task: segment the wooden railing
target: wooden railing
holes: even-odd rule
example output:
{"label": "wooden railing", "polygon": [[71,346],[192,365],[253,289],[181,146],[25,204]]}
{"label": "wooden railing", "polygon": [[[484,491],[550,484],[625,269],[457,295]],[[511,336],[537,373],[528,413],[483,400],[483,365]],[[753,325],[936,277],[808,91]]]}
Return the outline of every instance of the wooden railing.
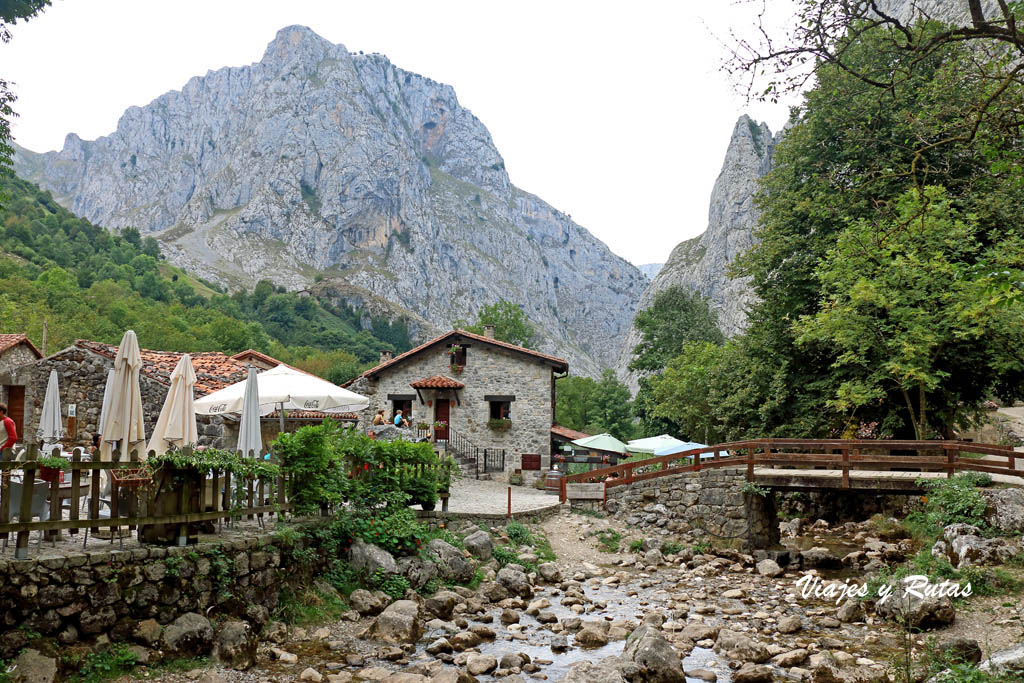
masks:
{"label": "wooden railing", "polygon": [[[114,451],[110,462],[89,461],[81,448],[74,448],[70,461],[61,466],[67,482],[55,478],[47,484],[37,481],[36,474],[42,467],[38,450],[32,445],[21,461],[15,461],[12,449],[0,451],[0,543],[5,550],[11,533],[16,536],[15,559],[27,558],[30,532],[41,531],[46,540],[56,540],[63,530],[75,535],[82,529],[95,534],[99,529],[109,529],[112,537],[123,538],[123,530],[137,531],[142,542],[160,536],[182,545],[194,534],[194,525],[203,522],[257,518],[262,525],[264,515],[289,511],[284,474],[273,479],[262,477],[233,483],[229,471],[214,470],[205,476],[175,468],[172,472],[162,467],[151,473],[141,464],[139,451],[133,450],[125,460],[119,451]],[[48,488],[47,521],[34,521],[35,487],[42,485]],[[19,521],[11,521],[13,491],[12,472],[22,472],[21,498],[13,505]],[[103,492],[102,472],[108,472],[109,488]],[[83,499],[88,501],[86,516],[82,516]],[[101,493],[102,503],[110,516],[101,516]],[[56,447],[51,455],[59,457],[60,451]]]}
{"label": "wooden railing", "polygon": [[[952,440],[930,441],[776,439],[756,439],[719,444],[660,457],[626,461],[614,466],[568,476],[561,481],[561,501],[566,502],[566,484],[604,482],[605,489],[650,479],[713,468],[746,466],[747,481],[754,481],[754,466],[778,468],[825,468],[841,471],[842,488],[850,488],[850,470],[945,472],[948,478],[961,471],[975,471],[1024,477],[1024,470],[1016,468],[1016,460],[1024,457],[1024,452],[1016,452],[1011,447]],[[1006,461],[965,458],[965,454],[1003,457]]]}

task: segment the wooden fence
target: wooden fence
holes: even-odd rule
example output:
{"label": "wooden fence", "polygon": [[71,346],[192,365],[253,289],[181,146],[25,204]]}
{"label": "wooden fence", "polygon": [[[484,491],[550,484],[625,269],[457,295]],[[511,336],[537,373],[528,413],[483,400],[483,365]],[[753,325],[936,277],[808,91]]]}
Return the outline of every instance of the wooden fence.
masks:
{"label": "wooden fence", "polygon": [[[91,462],[79,447],[73,450],[71,460],[62,465],[65,481],[61,482],[56,470],[42,467],[38,450],[32,445],[21,461],[14,461],[14,452],[7,448],[0,453],[0,543],[5,550],[11,534],[16,536],[15,558],[27,558],[30,532],[41,531],[46,540],[56,540],[64,530],[73,535],[83,529],[94,534],[101,529],[110,529],[111,538],[123,538],[124,530],[137,531],[141,541],[185,544],[189,536],[195,536],[198,523],[255,518],[262,524],[264,515],[285,513],[290,509],[284,474],[273,479],[262,477],[233,482],[230,471],[214,470],[204,476],[196,472],[163,466],[151,472],[140,461],[139,451],[133,450],[125,460],[119,450],[114,451],[110,462]],[[46,489],[48,520],[31,521],[39,512],[39,503],[44,497],[37,487]],[[36,480],[37,471],[51,478],[48,484]],[[20,500],[15,500],[14,488],[21,488]],[[16,471],[21,473],[21,485],[14,481]],[[51,456],[60,457],[60,450],[55,448]],[[101,507],[105,507],[108,516],[101,516]],[[103,472],[110,483],[104,487]]]}
{"label": "wooden fence", "polygon": [[[645,480],[711,468],[746,466],[747,481],[754,481],[754,467],[759,466],[788,469],[822,468],[841,471],[842,488],[850,488],[850,470],[945,472],[948,478],[963,470],[1024,477],[1024,470],[1016,468],[1016,460],[1024,457],[1024,452],[1016,452],[1010,447],[953,440],[931,441],[778,439],[755,439],[719,444],[671,455],[623,462],[614,466],[568,476],[561,480],[561,502],[567,500],[566,485],[576,483],[603,482],[606,489]],[[985,456],[995,456],[1006,460],[977,459]]]}

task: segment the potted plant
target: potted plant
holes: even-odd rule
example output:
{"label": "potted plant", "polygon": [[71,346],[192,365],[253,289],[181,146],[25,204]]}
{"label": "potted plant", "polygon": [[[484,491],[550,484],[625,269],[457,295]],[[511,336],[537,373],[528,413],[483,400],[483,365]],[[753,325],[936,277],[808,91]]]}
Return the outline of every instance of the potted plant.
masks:
{"label": "potted plant", "polygon": [[457,362],[458,355],[463,349],[462,345],[454,344],[449,347],[447,352],[450,363],[450,371],[455,374],[460,374],[463,370],[463,366]]}
{"label": "potted plant", "polygon": [[492,418],[488,420],[488,426],[491,430],[498,431],[507,431],[512,427],[512,422],[510,418]]}
{"label": "potted plant", "polygon": [[39,479],[49,482],[55,482],[59,481],[62,470],[67,467],[68,463],[64,458],[57,456],[40,457],[37,461],[40,466],[37,475]]}

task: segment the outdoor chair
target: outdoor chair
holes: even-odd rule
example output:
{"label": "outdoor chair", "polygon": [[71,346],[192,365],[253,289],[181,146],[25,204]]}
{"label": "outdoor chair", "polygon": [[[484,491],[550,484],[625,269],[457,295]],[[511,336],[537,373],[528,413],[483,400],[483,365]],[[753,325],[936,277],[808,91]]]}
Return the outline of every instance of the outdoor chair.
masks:
{"label": "outdoor chair", "polygon": [[[8,512],[8,519],[12,522],[16,520],[21,521],[31,521],[32,518],[37,517],[44,522],[49,520],[49,504],[48,500],[49,484],[42,482],[35,483],[32,487],[32,496],[30,520],[20,520],[21,503],[24,490],[23,482],[11,480],[10,485],[10,500]],[[10,540],[4,539],[2,547],[4,552]],[[44,532],[40,531],[39,541],[41,545]]]}
{"label": "outdoor chair", "polygon": [[[48,500],[49,490],[49,484],[45,482],[36,482],[32,488],[33,490],[30,518],[39,517],[41,521],[49,521],[49,504]],[[13,522],[17,517],[19,521],[32,521],[20,519],[21,502],[24,488],[22,482],[11,480],[10,487],[9,519]]]}

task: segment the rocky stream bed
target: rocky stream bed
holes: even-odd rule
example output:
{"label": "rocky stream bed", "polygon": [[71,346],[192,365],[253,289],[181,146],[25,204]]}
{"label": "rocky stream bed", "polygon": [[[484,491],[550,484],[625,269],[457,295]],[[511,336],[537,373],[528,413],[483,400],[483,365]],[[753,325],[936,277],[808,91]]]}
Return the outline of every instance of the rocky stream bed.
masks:
{"label": "rocky stream bed", "polygon": [[[924,630],[909,637],[911,647],[919,654],[936,637],[940,648],[965,652],[970,659],[984,656],[1020,643],[1022,610],[1015,599],[976,597],[967,602],[932,597],[888,606],[801,594],[802,581],[856,583],[913,553],[911,541],[882,538],[868,523],[783,522],[783,546],[754,554],[679,544],[668,534],[641,535],[617,521],[566,512],[532,530],[547,539],[559,559],[540,563],[533,547],[517,548],[523,565],[500,566],[492,557],[494,543],[509,543],[502,528],[462,528],[464,551],[437,539],[430,543],[440,573],[467,578],[478,563],[485,579],[474,589],[456,585],[424,598],[412,590],[396,602],[380,591],[355,590],[348,598],[349,610],[330,623],[302,628],[271,621],[258,628],[240,620],[212,623],[200,614],[186,615],[171,624],[141,623],[134,636],[139,660],[156,668],[137,667],[131,677],[137,680],[232,682],[300,680],[333,683],[382,680],[397,683],[505,680],[561,680],[594,683],[629,681],[715,681],[741,683],[778,680],[881,681],[896,678],[906,642],[894,618],[902,617]],[[354,552],[353,565],[404,572],[416,579],[424,569],[414,561],[396,561],[378,548],[368,545]],[[209,654],[217,664],[174,673],[154,666],[162,657]],[[1018,553],[1014,540],[980,541],[992,558]],[[948,546],[964,553],[969,529],[954,530]]]}

